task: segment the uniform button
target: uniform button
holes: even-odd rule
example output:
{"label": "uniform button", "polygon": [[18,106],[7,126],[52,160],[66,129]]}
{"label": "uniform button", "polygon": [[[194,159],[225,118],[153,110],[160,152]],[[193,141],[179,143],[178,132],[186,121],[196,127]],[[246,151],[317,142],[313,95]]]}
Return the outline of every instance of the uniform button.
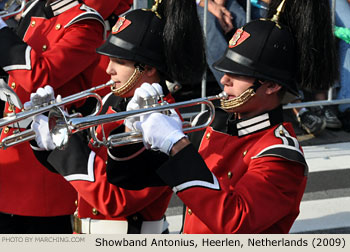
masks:
{"label": "uniform button", "polygon": [[34,27],[36,23],[36,21],[32,21],[31,24],[32,27]]}
{"label": "uniform button", "polygon": [[47,45],[43,45],[42,47],[42,51],[46,51],[47,49]]}
{"label": "uniform button", "polygon": [[14,82],[11,83],[11,88],[14,89],[16,88],[16,83]]}
{"label": "uniform button", "polygon": [[134,216],[132,217],[133,221],[137,221],[138,220],[138,216]]}
{"label": "uniform button", "polygon": [[108,163],[108,161],[105,161],[106,166]]}
{"label": "uniform button", "polygon": [[232,172],[228,172],[228,178],[230,179],[232,176]]}
{"label": "uniform button", "polygon": [[4,133],[7,134],[9,131],[9,127],[5,127],[4,129]]}
{"label": "uniform button", "polygon": [[94,215],[98,215],[98,213],[97,209],[93,208],[92,211],[93,216]]}
{"label": "uniform button", "polygon": [[75,206],[78,206],[78,202],[79,201],[75,200]]}
{"label": "uniform button", "polygon": [[8,108],[9,113],[10,112],[13,112],[14,111],[14,107],[10,105]]}
{"label": "uniform button", "polygon": [[209,133],[211,132],[207,133],[206,138],[207,139],[209,139],[211,134]]}
{"label": "uniform button", "polygon": [[246,155],[248,151],[246,149],[243,153],[243,157],[244,156]]}
{"label": "uniform button", "polygon": [[192,215],[192,210],[190,209],[188,209],[187,213],[188,211],[188,215]]}
{"label": "uniform button", "polygon": [[57,24],[55,27],[56,30],[59,30],[61,28],[61,24]]}
{"label": "uniform button", "polygon": [[279,134],[283,136],[284,135],[284,131],[282,130],[281,129],[279,133],[281,133]]}

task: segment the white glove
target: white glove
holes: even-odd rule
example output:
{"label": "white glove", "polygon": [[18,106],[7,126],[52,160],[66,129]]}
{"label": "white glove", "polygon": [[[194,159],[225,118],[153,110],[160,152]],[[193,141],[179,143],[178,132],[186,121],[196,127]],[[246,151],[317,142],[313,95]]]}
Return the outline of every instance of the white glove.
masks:
{"label": "white glove", "polygon": [[0,29],[1,29],[5,27],[7,27],[7,25],[1,17],[0,18]]}
{"label": "white glove", "polygon": [[[157,83],[153,83],[152,85],[148,83],[143,83],[140,87],[135,90],[134,95],[130,101],[129,102],[126,109],[128,111],[140,109],[154,104],[157,103],[160,97],[163,96],[163,91],[161,86]],[[133,124],[137,121],[141,121],[139,116],[134,116],[132,117],[127,117],[124,121],[124,125],[128,128],[135,131],[136,129]]]}
{"label": "white glove", "polygon": [[33,117],[33,122],[31,126],[32,129],[35,133],[35,139],[39,147],[46,150],[54,150],[56,147],[52,140],[49,130],[48,123],[48,117],[43,115],[37,115]]}
{"label": "white glove", "polygon": [[139,122],[134,123],[137,130],[142,132],[144,144],[147,149],[159,150],[164,153],[169,154],[174,144],[184,137],[186,137],[182,129],[182,121],[174,110],[171,110],[171,115],[169,116],[157,112],[144,116],[144,120]]}
{"label": "white glove", "polygon": [[[52,101],[55,101],[54,91],[52,87],[48,85],[47,85],[43,88],[38,88],[36,92],[35,93],[31,93],[30,97],[30,101],[24,103],[24,109],[27,110],[28,110],[36,106],[41,106],[44,104],[48,104]],[[57,100],[61,100],[61,97],[59,96],[58,95]]]}

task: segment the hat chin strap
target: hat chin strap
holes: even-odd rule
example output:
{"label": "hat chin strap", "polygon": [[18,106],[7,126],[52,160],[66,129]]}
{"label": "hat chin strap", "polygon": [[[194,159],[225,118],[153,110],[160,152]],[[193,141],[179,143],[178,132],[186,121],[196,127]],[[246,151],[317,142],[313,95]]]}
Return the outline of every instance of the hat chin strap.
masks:
{"label": "hat chin strap", "polygon": [[256,90],[261,86],[260,80],[256,79],[253,84],[254,85],[250,87],[239,96],[232,99],[226,100],[222,99],[220,100],[221,106],[221,108],[228,111],[241,106],[246,103],[256,94]]}
{"label": "hat chin strap", "polygon": [[136,84],[144,74],[144,67],[140,65],[135,65],[135,69],[133,73],[126,83],[120,87],[118,88],[113,87],[115,86],[111,86],[111,91],[115,94],[113,95],[119,96],[123,95],[127,93],[131,90],[133,89]]}

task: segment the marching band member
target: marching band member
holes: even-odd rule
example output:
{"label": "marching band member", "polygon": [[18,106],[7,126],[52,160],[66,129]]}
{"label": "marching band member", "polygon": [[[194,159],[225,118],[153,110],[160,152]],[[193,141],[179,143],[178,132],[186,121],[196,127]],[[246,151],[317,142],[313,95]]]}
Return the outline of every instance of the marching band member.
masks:
{"label": "marching band member", "polygon": [[[96,148],[87,144],[85,139],[79,133],[72,136],[65,150],[41,151],[34,147],[37,156],[49,169],[62,175],[77,191],[79,195],[76,223],[76,232],[100,234],[114,233],[167,233],[168,231],[164,215],[172,195],[171,189],[160,180],[158,176],[153,176],[152,170],[158,167],[167,160],[168,156],[160,152],[155,152],[145,149],[142,143],[138,143],[109,149],[105,147]],[[188,81],[199,81],[202,77],[205,67],[205,57],[202,32],[196,12],[196,5],[194,1],[183,1],[173,0],[157,1],[151,10],[139,9],[128,12],[125,16],[119,18],[106,42],[96,51],[111,58],[107,71],[115,83],[110,94],[105,97],[102,113],[113,113],[143,107],[144,98],[148,99],[152,96],[158,96],[164,88],[165,101],[175,102],[165,84],[165,80]],[[40,115],[34,119],[33,128],[37,134],[36,141],[41,148],[49,150],[55,147],[51,137],[48,133],[47,117]],[[133,129],[132,123],[136,118],[129,118],[125,120],[104,125],[104,129],[98,128],[99,137],[127,131]],[[32,100],[39,96],[44,102],[52,96],[52,91],[43,89],[32,95]]]}
{"label": "marching band member", "polygon": [[[130,0],[87,0],[89,6],[82,1],[74,0],[34,0],[28,2],[19,24],[16,35],[0,18],[0,67],[9,74],[8,84],[23,102],[29,100],[30,94],[39,88],[49,84],[53,87],[55,91],[65,96],[81,91],[97,83],[103,83],[108,80],[108,75],[104,71],[99,71],[100,57],[95,50],[104,42],[105,26],[105,19],[113,13],[124,13],[129,7]],[[73,187],[60,176],[49,172],[37,161],[28,143],[23,143],[4,150],[0,148],[0,182],[1,186],[0,195],[0,233],[72,233],[71,216],[75,209],[76,192]],[[10,135],[17,129],[6,127],[1,131],[1,139]],[[4,116],[18,110],[5,104]],[[30,122],[21,122],[20,128],[25,130]],[[96,10],[91,8],[96,4]]]}
{"label": "marching band member", "polygon": [[[306,67],[304,62],[299,62],[304,58],[298,52],[301,43],[312,44],[306,37],[320,33],[324,35],[319,43],[327,43],[333,39],[330,23],[320,24],[320,20],[310,22],[306,19],[316,16],[322,4],[328,5],[328,1],[303,1],[283,0],[279,8],[285,6],[285,10],[278,8],[277,14],[270,18],[252,21],[237,30],[232,38],[224,55],[214,64],[215,68],[225,73],[221,81],[229,99],[223,100],[212,125],[203,132],[191,135],[192,144],[183,133],[179,119],[174,113],[170,116],[154,112],[133,125],[142,132],[146,147],[159,150],[170,155],[170,160],[156,170],[156,174],[177,193],[178,197],[184,202],[187,208],[184,218],[184,233],[288,233],[299,212],[299,207],[306,185],[308,170],[304,155],[291,124],[283,121],[282,104],[290,101],[297,95],[296,80],[315,89],[319,87],[317,82],[307,82],[312,75],[330,74],[334,79],[335,75],[332,71],[325,73],[301,71],[300,65]],[[309,34],[303,34],[304,40],[299,40],[295,37],[297,29],[307,29]],[[330,13],[325,14],[322,22],[330,22]],[[293,12],[304,18],[295,22],[296,15],[288,15]],[[320,50],[318,55],[322,60],[325,51]],[[315,53],[310,46],[306,54]],[[197,121],[206,120],[205,113]],[[307,27],[302,25],[303,21],[309,22]],[[325,62],[312,62],[312,64],[325,64]],[[199,146],[198,153],[195,146]]]}

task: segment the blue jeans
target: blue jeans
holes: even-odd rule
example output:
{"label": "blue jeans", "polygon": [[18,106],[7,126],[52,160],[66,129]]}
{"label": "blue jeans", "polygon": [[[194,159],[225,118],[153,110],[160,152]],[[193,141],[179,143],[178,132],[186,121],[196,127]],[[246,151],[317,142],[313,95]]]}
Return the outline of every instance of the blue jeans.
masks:
{"label": "blue jeans", "polygon": [[[220,81],[224,73],[218,71],[213,68],[213,63],[222,57],[228,45],[221,27],[215,16],[208,11],[207,20],[207,32],[206,36],[207,56],[207,62],[210,69],[221,88],[224,88]],[[241,27],[245,24],[246,20],[246,15],[245,11],[242,6],[238,4],[236,0],[227,0],[226,7],[231,13],[234,18],[233,23],[235,28]],[[198,6],[197,9],[198,15],[202,25],[203,25],[204,8]]]}
{"label": "blue jeans", "polygon": [[[337,94],[337,99],[343,99],[350,98],[350,44],[347,44],[344,40],[339,40],[339,47],[340,73],[339,90]],[[335,25],[342,27],[350,28],[350,4],[345,0],[336,0],[336,8]],[[341,104],[338,111],[343,112],[347,109],[350,108],[350,104]]]}

